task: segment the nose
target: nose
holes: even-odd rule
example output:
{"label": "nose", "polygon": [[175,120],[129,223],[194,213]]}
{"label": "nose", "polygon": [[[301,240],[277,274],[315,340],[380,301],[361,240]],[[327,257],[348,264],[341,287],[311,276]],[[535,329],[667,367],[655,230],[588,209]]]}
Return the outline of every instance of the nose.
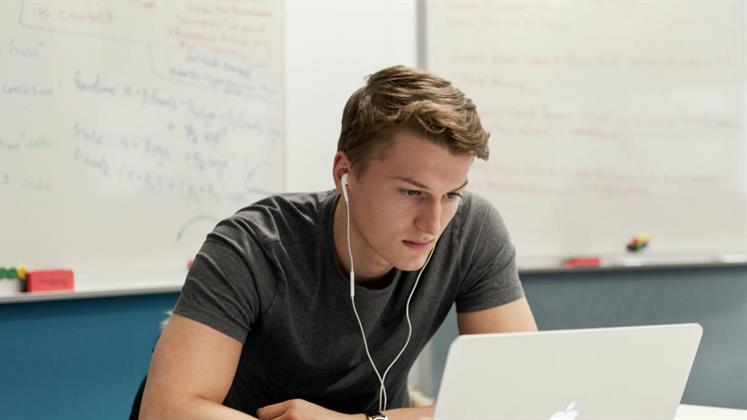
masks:
{"label": "nose", "polygon": [[442,206],[439,200],[428,200],[424,202],[416,220],[416,227],[421,231],[433,236],[437,236],[440,231],[441,223]]}

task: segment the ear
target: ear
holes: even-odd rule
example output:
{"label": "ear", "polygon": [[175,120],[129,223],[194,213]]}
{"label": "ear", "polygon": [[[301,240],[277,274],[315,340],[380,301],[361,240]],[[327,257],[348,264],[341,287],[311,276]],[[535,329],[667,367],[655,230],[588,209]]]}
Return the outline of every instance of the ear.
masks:
{"label": "ear", "polygon": [[351,175],[348,176],[348,184],[350,184],[349,178],[352,174],[352,164],[346,153],[339,150],[335,155],[333,163],[333,179],[336,188],[339,193],[342,194],[342,188],[343,188],[341,179],[343,174],[347,173]]}

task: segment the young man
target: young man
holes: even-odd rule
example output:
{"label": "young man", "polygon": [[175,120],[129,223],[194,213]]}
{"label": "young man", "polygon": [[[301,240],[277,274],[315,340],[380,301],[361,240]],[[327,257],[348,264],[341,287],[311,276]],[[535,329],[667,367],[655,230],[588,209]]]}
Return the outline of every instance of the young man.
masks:
{"label": "young man", "polygon": [[517,275],[513,247],[497,211],[481,197],[465,192],[469,169],[475,157],[488,159],[487,138],[472,102],[446,80],[418,70],[397,66],[370,75],[365,86],[352,95],[343,111],[342,128],[332,172],[336,190],[321,193],[277,195],[255,203],[219,224],[209,236],[195,259],[171,319],[155,349],[142,401],[141,418],[262,419],[396,419],[432,417],[433,407],[408,408],[407,375],[416,358],[456,302],[459,330],[461,334],[537,330]]}

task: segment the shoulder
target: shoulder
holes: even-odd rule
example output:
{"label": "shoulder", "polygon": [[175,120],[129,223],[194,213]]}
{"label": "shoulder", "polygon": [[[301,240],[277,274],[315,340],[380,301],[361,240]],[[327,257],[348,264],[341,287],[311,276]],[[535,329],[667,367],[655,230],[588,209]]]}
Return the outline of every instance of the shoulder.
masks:
{"label": "shoulder", "polygon": [[481,233],[485,230],[497,231],[501,233],[507,233],[505,225],[501,216],[498,210],[492,203],[482,196],[473,192],[466,192],[456,217],[460,218],[459,224],[463,226],[463,230],[465,234],[477,234]]}
{"label": "shoulder", "polygon": [[240,210],[224,222],[235,225],[235,227],[248,231],[258,242],[262,243],[279,241],[283,242],[304,240],[303,238],[316,235],[327,223],[328,215],[336,201],[336,192],[333,190],[324,192],[310,193],[298,193],[276,194],[258,201]]}
{"label": "shoulder", "polygon": [[468,215],[477,215],[484,216],[491,211],[495,211],[495,208],[492,203],[482,196],[474,192],[469,191],[464,193],[464,198],[460,206],[460,213],[462,211]]}
{"label": "shoulder", "polygon": [[467,192],[453,221],[451,240],[454,241],[455,250],[460,256],[461,267],[466,270],[471,265],[479,262],[480,264],[492,258],[496,254],[513,248],[508,229],[495,205],[480,195],[473,192]]}

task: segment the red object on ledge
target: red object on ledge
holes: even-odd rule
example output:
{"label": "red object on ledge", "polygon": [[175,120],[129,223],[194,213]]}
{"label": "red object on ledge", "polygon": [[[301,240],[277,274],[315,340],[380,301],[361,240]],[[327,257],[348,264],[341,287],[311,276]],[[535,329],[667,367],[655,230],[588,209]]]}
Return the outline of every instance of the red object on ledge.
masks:
{"label": "red object on ledge", "polygon": [[601,259],[597,257],[577,257],[573,258],[569,258],[563,262],[563,267],[567,268],[584,267],[598,267],[601,263]]}
{"label": "red object on ledge", "polygon": [[26,284],[26,292],[32,292],[50,291],[73,290],[74,288],[74,274],[73,270],[67,269],[56,269],[54,270],[46,270],[30,271],[27,273]]}

